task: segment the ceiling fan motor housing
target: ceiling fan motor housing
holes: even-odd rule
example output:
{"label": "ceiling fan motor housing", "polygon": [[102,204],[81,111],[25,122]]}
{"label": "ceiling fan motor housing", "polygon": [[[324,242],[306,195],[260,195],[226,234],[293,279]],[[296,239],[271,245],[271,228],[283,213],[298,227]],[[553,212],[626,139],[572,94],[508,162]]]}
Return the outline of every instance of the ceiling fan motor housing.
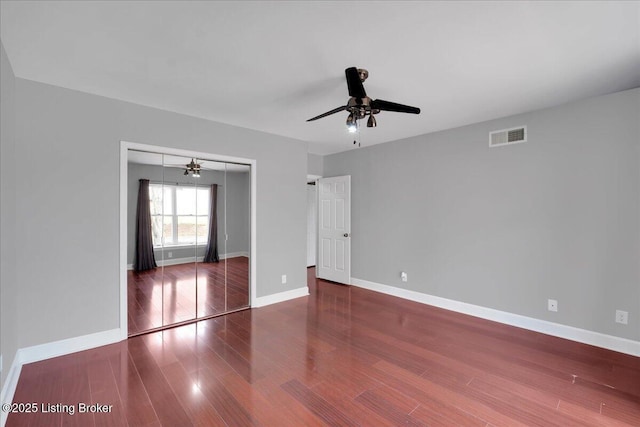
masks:
{"label": "ceiling fan motor housing", "polygon": [[353,114],[356,118],[364,118],[368,114],[376,114],[381,111],[377,109],[372,109],[370,104],[372,100],[367,96],[362,98],[351,97],[348,102],[346,110]]}

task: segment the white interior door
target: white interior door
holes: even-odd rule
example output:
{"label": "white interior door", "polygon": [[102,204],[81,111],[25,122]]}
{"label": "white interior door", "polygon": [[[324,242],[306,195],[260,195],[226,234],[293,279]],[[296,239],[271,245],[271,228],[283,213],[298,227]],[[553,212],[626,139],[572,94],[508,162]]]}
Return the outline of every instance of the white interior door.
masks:
{"label": "white interior door", "polygon": [[318,261],[316,265],[316,276],[320,278],[344,284],[350,284],[350,263],[351,259],[350,244],[351,217],[350,212],[350,176],[339,176],[341,177],[322,178],[317,181],[318,203]]}

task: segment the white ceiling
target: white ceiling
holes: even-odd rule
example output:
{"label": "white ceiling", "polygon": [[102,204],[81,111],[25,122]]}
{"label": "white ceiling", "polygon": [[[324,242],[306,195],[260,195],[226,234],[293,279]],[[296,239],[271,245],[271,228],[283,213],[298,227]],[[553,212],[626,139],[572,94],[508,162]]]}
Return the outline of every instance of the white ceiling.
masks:
{"label": "white ceiling", "polygon": [[620,2],[480,2],[348,2],[344,1],[256,2],[109,2],[1,1],[0,35],[16,76],[307,141],[311,152],[323,154],[351,149],[353,138],[345,129],[346,112],[307,124],[306,119],[344,104],[348,98],[343,69],[353,66],[369,69],[370,74],[365,86],[369,96],[421,107],[420,116],[387,112],[378,115],[378,128],[360,131],[363,146],[450,128],[640,86],[640,2]]}

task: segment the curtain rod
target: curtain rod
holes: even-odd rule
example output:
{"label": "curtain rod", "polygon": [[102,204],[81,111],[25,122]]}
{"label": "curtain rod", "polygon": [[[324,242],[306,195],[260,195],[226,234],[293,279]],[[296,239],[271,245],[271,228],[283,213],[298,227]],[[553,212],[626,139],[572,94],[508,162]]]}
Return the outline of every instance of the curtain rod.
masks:
{"label": "curtain rod", "polygon": [[[149,182],[155,184],[169,185],[176,186],[187,186],[191,187],[193,186],[208,187],[213,184],[200,184],[182,183],[167,181],[154,181],[150,180]],[[220,187],[224,186],[221,184],[217,184]]]}

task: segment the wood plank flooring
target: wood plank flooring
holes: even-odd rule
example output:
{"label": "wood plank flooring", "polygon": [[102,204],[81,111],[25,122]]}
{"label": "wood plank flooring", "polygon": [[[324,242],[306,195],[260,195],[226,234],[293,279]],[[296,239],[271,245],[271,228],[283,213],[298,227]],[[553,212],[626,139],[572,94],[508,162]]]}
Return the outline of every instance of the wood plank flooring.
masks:
{"label": "wood plank flooring", "polygon": [[312,268],[309,272],[310,296],[262,308],[243,311],[181,327],[129,339],[123,342],[23,366],[14,401],[74,405],[80,402],[113,405],[109,413],[61,413],[9,414],[8,426],[327,426],[640,426],[640,358],[625,355],[423,305],[361,289],[316,280]]}
{"label": "wood plank flooring", "polygon": [[166,266],[142,272],[128,271],[128,335],[136,334],[151,329],[172,324],[231,311],[249,305],[249,266],[247,257],[234,257],[215,263],[195,263]]}

